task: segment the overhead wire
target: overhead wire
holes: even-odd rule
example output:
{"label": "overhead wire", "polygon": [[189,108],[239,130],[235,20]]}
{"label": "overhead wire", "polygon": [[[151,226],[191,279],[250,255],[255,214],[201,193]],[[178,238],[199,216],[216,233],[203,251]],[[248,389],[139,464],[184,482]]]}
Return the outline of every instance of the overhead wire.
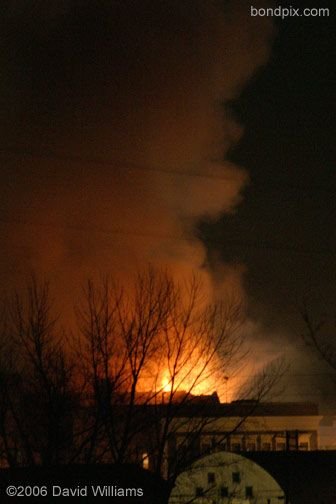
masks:
{"label": "overhead wire", "polygon": [[[0,158],[10,159],[14,157],[33,158],[52,160],[60,162],[84,163],[88,165],[114,166],[119,165],[124,167],[129,170],[138,170],[163,173],[176,176],[189,177],[198,177],[226,181],[235,179],[232,175],[219,175],[194,171],[183,172],[175,169],[165,169],[143,164],[139,164],[125,160],[117,159],[108,159],[88,158],[80,156],[58,153],[51,151],[47,151],[38,153],[22,149],[6,148],[0,148]],[[157,238],[165,240],[193,242],[205,240],[200,234],[192,236],[187,234],[176,235],[160,233],[156,231],[143,231],[118,228],[105,228],[91,224],[62,224],[57,222],[47,221],[43,222],[31,221],[25,219],[0,216],[0,223],[49,228],[66,229],[78,232],[89,232],[102,233],[108,235],[130,235],[134,237],[145,238]],[[283,244],[279,243],[276,244],[259,240],[253,241],[230,239],[221,240],[207,236],[205,242],[220,247],[245,249],[266,250],[276,252],[288,252],[301,255],[335,255],[336,249],[329,247],[309,248],[296,245]],[[309,191],[313,189],[331,191],[330,189],[320,186],[317,188],[309,188]],[[51,173],[44,172],[43,176],[50,179]],[[292,188],[298,191],[300,186],[294,185]],[[308,190],[307,186],[303,186],[300,190]],[[274,187],[280,187],[278,184],[274,183]],[[29,209],[33,209],[33,205],[29,205]],[[69,187],[62,183],[59,185]],[[23,175],[29,175],[27,171]],[[287,188],[292,186],[286,184]]]}

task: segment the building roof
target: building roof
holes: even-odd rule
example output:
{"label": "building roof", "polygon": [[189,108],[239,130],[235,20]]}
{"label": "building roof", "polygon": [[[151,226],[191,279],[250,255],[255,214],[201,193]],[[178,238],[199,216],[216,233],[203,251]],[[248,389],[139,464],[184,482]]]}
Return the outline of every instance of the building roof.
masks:
{"label": "building roof", "polygon": [[[171,405],[174,416],[179,417],[183,416],[188,417],[235,417],[278,416],[319,416],[318,404],[307,402],[271,402],[259,403],[255,401],[236,401],[229,403],[218,403],[214,401],[196,401],[193,399],[183,403]],[[165,410],[166,406],[164,403],[161,407]]]}

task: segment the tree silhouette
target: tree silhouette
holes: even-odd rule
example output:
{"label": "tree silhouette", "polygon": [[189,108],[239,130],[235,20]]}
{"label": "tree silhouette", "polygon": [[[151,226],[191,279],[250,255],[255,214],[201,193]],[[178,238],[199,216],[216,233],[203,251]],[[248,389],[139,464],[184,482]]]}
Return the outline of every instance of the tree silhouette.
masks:
{"label": "tree silhouette", "polygon": [[[134,463],[147,465],[150,470],[173,479],[191,461],[200,455],[200,439],[215,419],[210,409],[219,405],[217,393],[226,385],[228,375],[241,367],[247,358],[241,326],[243,319],[243,308],[233,295],[220,304],[209,303],[201,283],[196,277],[179,282],[168,272],[149,268],[123,286],[110,277],[99,281],[88,280],[76,308],[77,326],[72,332],[60,332],[58,319],[54,315],[48,284],[32,279],[23,295],[16,295],[3,304],[0,358],[0,442],[2,459],[6,465],[51,465],[75,463]],[[246,418],[273,387],[280,373],[280,366],[275,366],[271,373],[263,372],[242,391],[242,397],[253,399],[231,432],[240,427]],[[216,441],[220,447],[227,434]],[[208,450],[218,449],[214,444]]]}

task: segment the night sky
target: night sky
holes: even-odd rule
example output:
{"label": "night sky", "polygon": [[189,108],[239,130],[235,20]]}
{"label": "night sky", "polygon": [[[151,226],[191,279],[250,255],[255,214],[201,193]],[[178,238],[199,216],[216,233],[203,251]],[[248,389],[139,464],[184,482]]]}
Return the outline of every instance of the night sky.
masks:
{"label": "night sky", "polygon": [[[317,313],[335,315],[336,272],[335,189],[335,15],[329,1],[331,17],[275,19],[250,17],[250,2],[209,0],[69,1],[4,1],[0,22],[1,35],[1,195],[0,220],[3,243],[0,268],[2,292],[19,285],[32,270],[53,280],[61,310],[76,294],[78,285],[88,275],[109,271],[124,275],[148,264],[167,265],[180,277],[196,269],[203,278],[210,296],[221,297],[232,290],[247,301],[247,336],[260,363],[284,354],[292,364],[287,373],[290,386],[282,397],[293,400],[321,400],[326,407],[331,401],[332,388],[330,372],[307,350],[300,337],[302,329],[298,308],[303,298],[309,296]],[[268,2],[253,2],[264,7]]]}
{"label": "night sky", "polygon": [[[299,311],[304,300],[309,299],[314,317],[333,321],[335,314],[336,274],[336,211],[335,198],[336,182],[335,159],[335,15],[328,19],[314,19],[290,18],[276,23],[277,33],[269,63],[246,88],[239,99],[230,105],[230,110],[244,124],[245,132],[239,144],[230,151],[230,159],[247,169],[251,180],[244,194],[244,201],[233,215],[223,217],[214,222],[205,221],[200,227],[202,237],[208,245],[209,263],[218,253],[223,260],[246,264],[245,286],[248,294],[251,319],[262,321],[263,343],[270,338],[278,348],[291,342],[286,352],[295,358],[288,373],[294,375],[298,388],[291,386],[287,394],[292,394],[293,401],[304,390],[305,397],[315,400],[322,395],[327,404],[334,394],[332,369],[321,366],[303,345],[299,335],[303,332]],[[333,329],[326,333],[326,339],[334,342]]]}

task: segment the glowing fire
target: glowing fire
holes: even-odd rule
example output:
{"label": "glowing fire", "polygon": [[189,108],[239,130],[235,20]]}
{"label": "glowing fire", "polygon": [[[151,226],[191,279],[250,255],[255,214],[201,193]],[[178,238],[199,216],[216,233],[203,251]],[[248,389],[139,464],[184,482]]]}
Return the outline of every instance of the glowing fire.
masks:
{"label": "glowing fire", "polygon": [[170,378],[168,370],[167,370],[165,371],[164,372],[161,381],[161,388],[163,392],[170,392],[172,387],[172,385],[171,378]]}
{"label": "glowing fire", "polygon": [[145,377],[143,376],[139,384],[139,392],[146,395],[155,389],[161,402],[161,395],[167,399],[171,394],[177,392],[191,394],[192,396],[203,395],[210,395],[216,392],[219,397],[221,402],[229,402],[235,398],[239,380],[237,376],[227,377],[219,368],[204,371],[204,364],[201,358],[196,358],[186,366],[178,373],[172,377],[168,367],[161,370],[158,375],[158,380],[153,380],[153,375]]}
{"label": "glowing fire", "polygon": [[225,367],[220,357],[215,353],[202,352],[202,349],[194,348],[192,352],[187,348],[186,354],[181,354],[181,358],[172,352],[169,356],[163,351],[151,357],[143,369],[138,379],[137,388],[138,400],[151,401],[160,403],[167,400],[178,401],[181,396],[193,396],[217,394],[221,402],[226,403],[235,399],[242,381],[233,368]]}
{"label": "glowing fire", "polygon": [[185,365],[181,371],[175,375],[174,380],[167,368],[162,371],[161,379],[159,381],[161,390],[166,393],[174,391],[187,392],[193,395],[208,394],[215,392],[224,397],[227,391],[224,390],[227,384],[216,366],[212,366],[209,370],[200,356],[195,356],[189,363]]}

